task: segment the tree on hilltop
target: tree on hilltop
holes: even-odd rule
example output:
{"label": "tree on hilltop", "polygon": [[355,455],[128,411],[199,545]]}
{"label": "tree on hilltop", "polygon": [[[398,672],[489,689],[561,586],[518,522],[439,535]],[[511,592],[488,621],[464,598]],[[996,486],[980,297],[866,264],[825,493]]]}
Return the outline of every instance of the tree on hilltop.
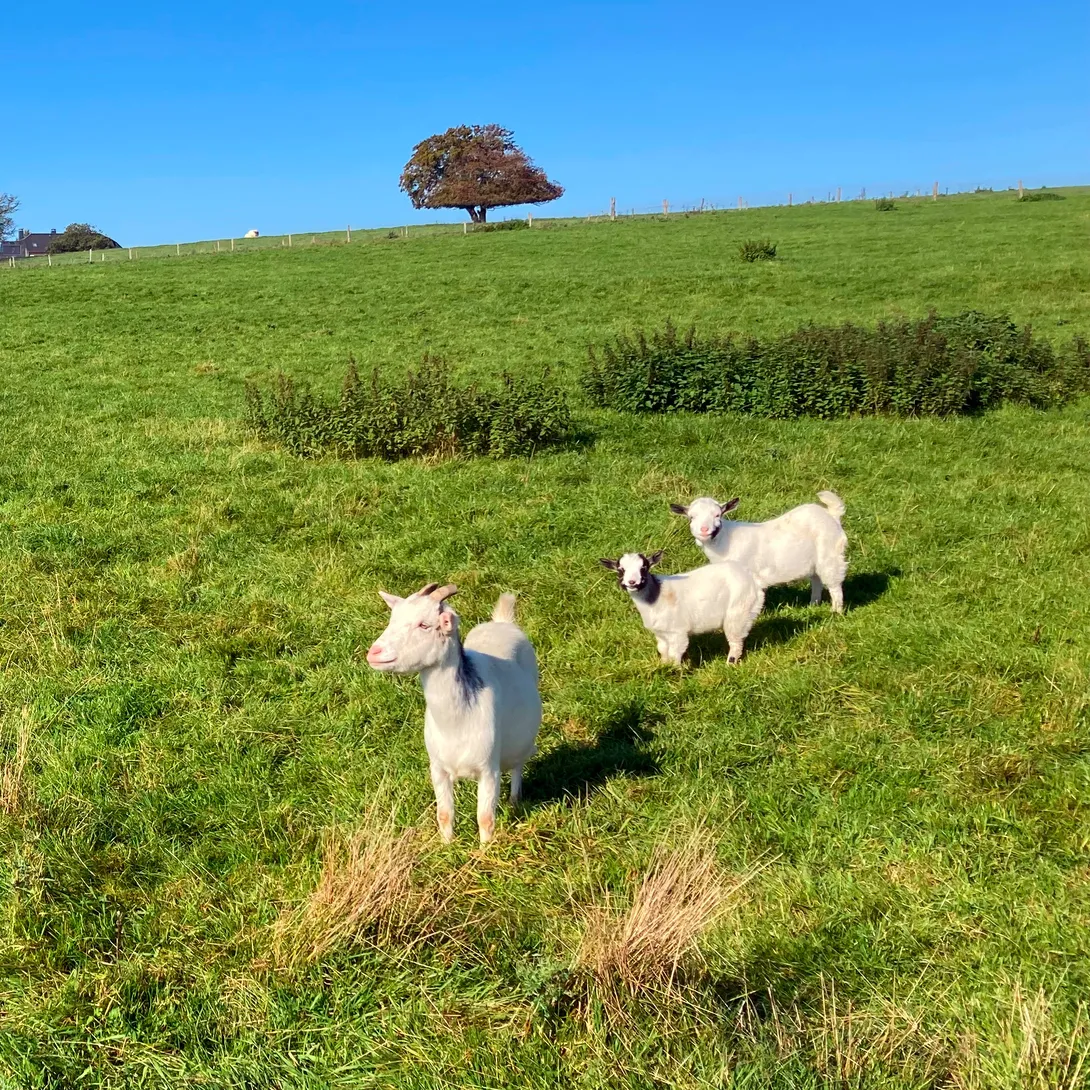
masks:
{"label": "tree on hilltop", "polygon": [[480,126],[457,126],[417,143],[400,179],[400,186],[417,209],[463,208],[475,223],[485,223],[488,209],[522,204],[537,204],[555,200],[563,194],[564,188],[549,179],[514,141],[512,132],[495,124]]}
{"label": "tree on hilltop", "polygon": [[19,206],[19,200],[15,196],[0,192],[0,241],[4,241],[10,233],[14,222],[12,216]]}
{"label": "tree on hilltop", "polygon": [[56,236],[51,242],[49,248],[50,253],[64,253],[119,248],[119,244],[87,223],[73,223],[68,225],[64,232]]}

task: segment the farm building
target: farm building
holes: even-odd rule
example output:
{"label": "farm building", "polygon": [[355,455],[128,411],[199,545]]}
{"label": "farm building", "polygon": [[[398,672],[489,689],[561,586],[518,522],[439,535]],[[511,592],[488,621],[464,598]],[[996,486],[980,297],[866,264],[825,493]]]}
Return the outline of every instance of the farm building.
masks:
{"label": "farm building", "polygon": [[11,257],[20,258],[43,256],[47,254],[51,242],[55,237],[57,233],[55,229],[48,233],[41,232],[35,233],[20,229],[15,240],[0,243],[0,258],[6,259]]}

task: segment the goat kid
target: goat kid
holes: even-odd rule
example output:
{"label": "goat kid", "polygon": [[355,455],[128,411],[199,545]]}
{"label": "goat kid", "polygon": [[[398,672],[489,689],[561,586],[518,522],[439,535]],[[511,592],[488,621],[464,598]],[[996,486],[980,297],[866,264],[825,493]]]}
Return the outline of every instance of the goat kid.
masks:
{"label": "goat kid", "polygon": [[654,575],[650,569],[660,561],[664,553],[660,550],[648,557],[641,553],[626,553],[617,560],[602,558],[599,563],[617,573],[620,587],[628,592],[645,626],[655,637],[658,650],[663,661],[680,665],[691,636],[722,629],[728,644],[728,661],[735,664],[743,654],[744,642],[763,606],[764,592],[750,573],[740,565],[728,562],[705,566],[686,573],[663,576]]}
{"label": "goat kid", "polygon": [[480,841],[483,845],[493,838],[501,774],[510,770],[510,801],[515,805],[520,801],[523,763],[534,754],[542,713],[536,657],[528,637],[514,622],[514,594],[500,595],[490,621],[473,627],[462,644],[459,634],[459,618],[445,601],[456,592],[456,586],[431,584],[405,599],[382,591],[378,592],[391,610],[390,622],[366,654],[369,665],[382,673],[419,674],[426,701],[424,734],[437,808],[437,824],[445,841],[454,839],[454,783],[461,778],[478,781],[477,816]]}
{"label": "goat kid", "polygon": [[811,585],[811,605],[820,604],[823,588],[828,588],[833,613],[843,613],[843,584],[847,569],[845,554],[847,539],[840,523],[846,506],[835,492],[824,491],[817,493],[822,504],[803,504],[777,517],[757,524],[725,519],[726,514],[739,506],[738,497],[723,505],[711,497],[699,497],[687,505],[670,504],[671,512],[688,518],[694,540],[711,564],[732,561],[751,570],[762,588],[808,578]]}

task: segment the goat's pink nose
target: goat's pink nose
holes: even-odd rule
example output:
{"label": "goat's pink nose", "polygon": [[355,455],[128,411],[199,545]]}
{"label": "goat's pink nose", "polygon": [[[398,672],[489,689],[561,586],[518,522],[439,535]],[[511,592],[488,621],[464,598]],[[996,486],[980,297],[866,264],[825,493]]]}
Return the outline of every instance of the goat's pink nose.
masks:
{"label": "goat's pink nose", "polygon": [[384,657],[384,650],[380,644],[377,642],[372,644],[367,653],[368,660],[375,659],[379,659]]}

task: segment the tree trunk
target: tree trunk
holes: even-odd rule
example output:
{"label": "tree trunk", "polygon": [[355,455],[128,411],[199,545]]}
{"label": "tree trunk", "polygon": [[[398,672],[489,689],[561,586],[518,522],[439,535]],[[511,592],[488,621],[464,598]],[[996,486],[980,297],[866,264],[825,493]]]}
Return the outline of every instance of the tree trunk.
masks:
{"label": "tree trunk", "polygon": [[480,222],[477,210],[474,206],[464,206],[464,210],[469,214],[471,222],[475,223]]}
{"label": "tree trunk", "polygon": [[488,210],[486,206],[480,205],[478,212],[479,218],[478,222],[485,223],[487,218],[487,210]]}

